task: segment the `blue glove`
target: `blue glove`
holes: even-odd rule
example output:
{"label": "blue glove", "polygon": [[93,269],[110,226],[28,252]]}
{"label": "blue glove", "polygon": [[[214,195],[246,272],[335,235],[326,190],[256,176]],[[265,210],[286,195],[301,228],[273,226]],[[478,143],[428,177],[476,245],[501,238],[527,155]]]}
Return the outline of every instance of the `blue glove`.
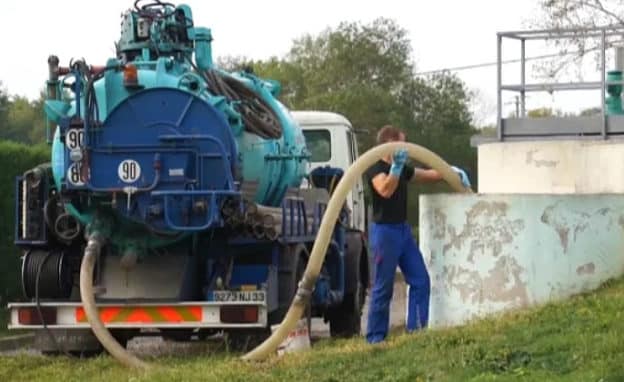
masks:
{"label": "blue glove", "polygon": [[393,161],[390,170],[390,175],[393,175],[397,177],[400,177],[404,166],[407,160],[407,151],[404,149],[399,149],[393,154],[392,159]]}
{"label": "blue glove", "polygon": [[471,186],[471,184],[469,179],[465,171],[455,166],[451,166],[451,167],[458,175],[459,176],[462,183],[465,188],[470,188]]}

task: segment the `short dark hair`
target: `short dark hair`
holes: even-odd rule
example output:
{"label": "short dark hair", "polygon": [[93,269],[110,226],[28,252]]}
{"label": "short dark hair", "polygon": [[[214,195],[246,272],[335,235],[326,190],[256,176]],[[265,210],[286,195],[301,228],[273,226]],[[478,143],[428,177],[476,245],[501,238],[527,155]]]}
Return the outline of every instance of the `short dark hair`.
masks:
{"label": "short dark hair", "polygon": [[396,141],[401,139],[401,136],[405,136],[405,133],[400,129],[394,126],[390,125],[385,125],[378,131],[377,138],[377,144],[382,144],[391,141]]}

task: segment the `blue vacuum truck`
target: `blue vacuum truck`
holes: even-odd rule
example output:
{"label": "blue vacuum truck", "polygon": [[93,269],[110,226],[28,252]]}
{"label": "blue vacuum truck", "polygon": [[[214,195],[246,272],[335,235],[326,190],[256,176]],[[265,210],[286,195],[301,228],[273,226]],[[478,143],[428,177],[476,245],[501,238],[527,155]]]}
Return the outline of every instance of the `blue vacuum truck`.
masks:
{"label": "blue vacuum truck", "polygon": [[[214,65],[211,53],[211,29],[195,26],[190,7],[157,1],[139,2],[123,14],[116,55],[101,66],[88,65],[83,59],[61,66],[58,58],[50,55],[45,112],[50,126],[51,159],[16,178],[15,243],[21,251],[24,301],[9,304],[11,329],[30,329],[36,333],[36,346],[45,353],[101,351],[81,302],[78,274],[89,238],[97,238],[98,250],[92,287],[101,321],[122,346],[135,336],[154,335],[184,342],[222,334],[233,347],[249,346],[269,336],[271,325],[281,322],[295,294],[330,195],[349,164],[358,156],[352,127],[344,117],[327,112],[291,112],[278,101],[280,84],[257,76],[250,70],[229,73]],[[362,190],[360,183],[343,206],[305,317],[323,317],[329,324],[332,337],[359,335],[362,307],[369,282],[369,265],[365,235]]]}

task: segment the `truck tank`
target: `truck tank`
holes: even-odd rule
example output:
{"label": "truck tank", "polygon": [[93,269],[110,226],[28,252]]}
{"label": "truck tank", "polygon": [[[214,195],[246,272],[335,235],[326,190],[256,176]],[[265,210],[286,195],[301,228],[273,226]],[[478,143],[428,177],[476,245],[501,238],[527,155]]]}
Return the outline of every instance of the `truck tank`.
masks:
{"label": "truck tank", "polygon": [[[123,16],[117,56],[109,60],[105,67],[93,67],[79,60],[66,69],[58,68],[58,58],[49,58],[50,76],[48,87],[52,96],[44,105],[49,119],[58,125],[53,137],[51,165],[56,188],[62,191],[66,208],[84,224],[89,224],[96,212],[110,220],[113,227],[124,227],[111,234],[122,247],[129,247],[137,233],[158,234],[141,245],[152,247],[170,243],[172,238],[222,225],[221,210],[226,201],[244,196],[261,205],[280,206],[288,187],[298,187],[305,173],[308,156],[302,131],[276,97],[280,89],[276,82],[259,78],[249,71],[227,72],[215,66],[212,60],[210,28],[194,27],[191,9],[184,5],[174,7],[157,1],[155,6],[137,7]],[[62,86],[70,87],[75,96],[72,102],[61,101]],[[59,82],[58,74],[65,74]]]}

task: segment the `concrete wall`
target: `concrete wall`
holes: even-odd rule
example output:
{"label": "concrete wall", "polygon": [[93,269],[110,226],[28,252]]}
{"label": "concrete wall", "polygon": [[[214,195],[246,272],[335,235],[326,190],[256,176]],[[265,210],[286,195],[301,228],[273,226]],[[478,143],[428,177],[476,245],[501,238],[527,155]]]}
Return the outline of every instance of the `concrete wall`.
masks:
{"label": "concrete wall", "polygon": [[500,311],[543,303],[550,300],[563,298],[598,286],[607,279],[624,274],[624,195],[475,195],[440,194],[420,196],[420,245],[430,273],[432,286],[430,323],[432,327],[461,324],[473,318]]}
{"label": "concrete wall", "polygon": [[483,144],[478,147],[478,181],[480,193],[553,193],[557,194],[578,193],[624,193],[624,140],[613,140],[582,141],[578,140],[568,141],[538,141],[493,143]]}

